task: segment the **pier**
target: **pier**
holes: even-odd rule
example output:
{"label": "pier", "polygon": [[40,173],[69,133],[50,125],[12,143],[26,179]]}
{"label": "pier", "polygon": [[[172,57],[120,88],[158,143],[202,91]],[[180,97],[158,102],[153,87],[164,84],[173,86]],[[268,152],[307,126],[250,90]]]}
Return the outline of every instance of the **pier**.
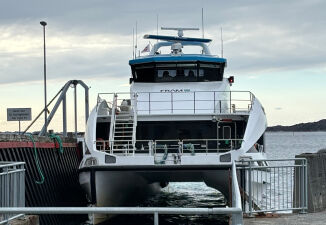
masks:
{"label": "pier", "polygon": [[[0,161],[3,166],[1,176],[0,184],[2,193],[0,201],[2,207],[6,207],[6,202],[14,207],[22,206],[31,207],[67,207],[86,206],[86,199],[79,185],[77,171],[81,157],[81,153],[78,149],[76,139],[59,137],[55,139],[48,137],[42,137],[25,135],[5,134],[0,134]],[[63,224],[69,216],[55,215],[44,215],[40,217],[40,224]],[[17,188],[17,183],[12,183],[19,178],[14,172],[18,170],[20,171],[24,170],[25,179],[17,181],[21,186],[24,180],[24,189],[18,190],[11,192],[12,188]],[[24,169],[19,169],[22,163],[18,164],[15,162],[23,162]],[[5,173],[11,171],[10,176]],[[23,202],[16,202],[19,200]],[[80,217],[76,219],[80,220]],[[13,196],[19,194],[21,195]]]}
{"label": "pier", "polygon": [[[305,153],[295,156],[297,157],[306,159],[307,167],[307,211],[303,213],[299,213],[295,210],[294,213],[288,214],[280,213],[282,214],[268,214],[264,216],[258,216],[254,218],[244,218],[244,225],[258,225],[262,224],[271,225],[277,224],[300,225],[304,225],[309,224],[320,225],[325,224],[326,218],[326,195],[325,191],[326,183],[326,150],[315,153]],[[300,186],[298,183],[298,173],[295,177],[294,193],[299,193]],[[299,197],[296,194],[295,197]]]}
{"label": "pier", "polygon": [[[248,225],[263,224],[305,224],[309,223],[316,224],[323,224],[326,218],[323,194],[325,183],[325,167],[326,153],[304,154],[298,155],[295,164],[288,164],[281,166],[265,166],[261,171],[274,170],[271,177],[287,174],[292,170],[294,181],[291,190],[286,187],[278,187],[278,191],[284,191],[289,192],[282,199],[294,197],[290,205],[274,206],[270,208],[262,208],[273,203],[265,200],[263,206],[256,203],[250,206],[248,198],[253,199],[257,196],[257,192],[251,186],[251,190],[236,181],[244,169],[249,174],[248,167],[243,167],[244,162],[237,164],[237,170],[233,164],[232,175],[232,202],[233,207],[227,209],[219,208],[185,208],[113,207],[96,207],[88,208],[76,180],[76,172],[81,155],[78,150],[75,139],[62,138],[62,146],[65,153],[60,153],[58,143],[51,138],[43,137],[35,137],[34,144],[28,136],[2,135],[0,143],[0,160],[16,162],[26,161],[23,163],[10,164],[21,171],[26,170],[26,203],[24,208],[24,198],[11,196],[12,199],[23,201],[11,206],[15,208],[7,208],[4,204],[0,211],[1,216],[8,212],[17,216],[30,213],[40,215],[40,224],[63,224],[68,215],[95,213],[130,214],[153,214],[155,225],[159,224],[159,214],[204,214],[208,215],[215,214],[232,214],[236,215],[240,212],[246,215],[243,221],[236,216],[233,224],[244,224]],[[35,160],[34,145],[37,149],[39,161],[43,171],[44,180],[42,184]],[[245,188],[249,196],[240,198],[240,192]],[[257,175],[257,168],[252,166],[251,170],[255,171],[256,178],[263,175]],[[270,197],[275,198],[272,194],[276,190],[265,188],[271,190]],[[279,212],[293,210],[291,214]],[[24,169],[20,168],[21,164],[25,165]],[[4,179],[0,179],[3,186]],[[59,216],[52,214],[66,214]],[[23,178],[18,177],[21,183]],[[246,165],[251,165],[248,160]],[[305,187],[302,193],[301,187]]]}

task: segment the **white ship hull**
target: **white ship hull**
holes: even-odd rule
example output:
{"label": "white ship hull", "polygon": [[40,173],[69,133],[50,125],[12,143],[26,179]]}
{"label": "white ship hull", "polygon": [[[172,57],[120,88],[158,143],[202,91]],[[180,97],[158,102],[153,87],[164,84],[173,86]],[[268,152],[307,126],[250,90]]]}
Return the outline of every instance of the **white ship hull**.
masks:
{"label": "white ship hull", "polygon": [[[134,205],[145,200],[149,197],[160,192],[161,188],[159,183],[150,183],[142,177],[133,172],[123,171],[125,172],[117,171],[112,171],[94,170],[94,178],[91,178],[91,171],[80,172],[79,177],[80,184],[88,196],[91,196],[92,201],[96,202],[95,206],[101,207],[114,206],[118,207]],[[109,219],[113,215],[99,214],[95,214],[90,217],[93,221],[92,222],[93,224],[97,224]],[[94,185],[95,190],[92,190],[92,185]]]}

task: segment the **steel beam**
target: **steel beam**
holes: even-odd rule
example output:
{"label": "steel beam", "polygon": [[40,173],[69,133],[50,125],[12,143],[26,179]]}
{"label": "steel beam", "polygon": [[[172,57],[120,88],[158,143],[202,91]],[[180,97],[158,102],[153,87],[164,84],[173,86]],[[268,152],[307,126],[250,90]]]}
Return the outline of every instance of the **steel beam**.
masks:
{"label": "steel beam", "polygon": [[62,104],[63,116],[63,136],[66,137],[67,137],[67,118],[66,103],[66,96],[65,94],[62,100]]}
{"label": "steel beam", "polygon": [[[79,80],[69,80],[55,97],[57,97],[60,92],[62,92],[61,93],[49,116],[48,115],[47,121],[42,128],[38,136],[44,136],[48,125],[49,125],[61,102],[63,103],[62,108],[63,106],[63,136],[67,136],[67,122],[66,93],[71,84],[73,84],[75,89],[74,92],[74,104],[75,114],[74,112],[75,118],[75,135],[77,138],[77,93],[76,88],[79,83],[85,90],[85,123],[86,125],[89,115],[89,88],[83,81]],[[31,125],[28,128],[34,123],[36,119],[35,119]],[[26,133],[27,129],[23,132]],[[54,100],[53,98],[51,102]]]}
{"label": "steel beam", "polygon": [[91,213],[110,214],[153,214],[155,213],[168,215],[169,214],[180,214],[187,215],[191,214],[200,215],[225,214],[237,214],[242,213],[242,209],[233,207],[227,208],[178,208],[170,207],[172,208],[162,207],[0,207],[0,213],[6,214],[7,213],[11,213],[18,214],[16,213],[31,214],[87,214]]}

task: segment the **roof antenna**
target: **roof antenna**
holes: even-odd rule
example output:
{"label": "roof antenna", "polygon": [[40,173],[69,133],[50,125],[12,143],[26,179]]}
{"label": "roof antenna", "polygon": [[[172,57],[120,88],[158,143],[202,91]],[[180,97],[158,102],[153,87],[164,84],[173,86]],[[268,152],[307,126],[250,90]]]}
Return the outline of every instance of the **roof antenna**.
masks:
{"label": "roof antenna", "polygon": [[204,10],[202,7],[202,38],[204,38]]}
{"label": "roof antenna", "polygon": [[136,37],[135,50],[135,57],[136,59],[137,49],[137,20],[136,23]]}
{"label": "roof antenna", "polygon": [[223,59],[223,39],[222,26],[221,29],[221,56]]}
{"label": "roof antenna", "polygon": [[183,31],[194,30],[199,30],[199,28],[184,28],[178,27],[180,28],[176,27],[161,27],[162,30],[174,30],[178,31],[178,37],[181,37],[179,38],[183,37],[184,33]]}
{"label": "roof antenna", "polygon": [[[158,30],[159,24],[158,26],[159,20],[159,15],[157,13],[157,19],[156,17],[157,21],[155,22],[157,22],[156,26],[157,30],[157,37],[158,35]],[[158,43],[158,40],[157,41]]]}
{"label": "roof antenna", "polygon": [[132,45],[133,51],[132,56],[133,54],[133,59],[135,59],[135,50],[134,46],[135,48],[134,39],[134,27],[132,31],[133,39],[133,44]]}

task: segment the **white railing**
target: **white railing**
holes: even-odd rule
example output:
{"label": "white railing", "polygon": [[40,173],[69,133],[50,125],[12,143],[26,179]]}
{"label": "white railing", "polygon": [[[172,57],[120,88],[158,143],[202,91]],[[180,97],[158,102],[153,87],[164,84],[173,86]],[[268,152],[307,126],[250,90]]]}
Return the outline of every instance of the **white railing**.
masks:
{"label": "white railing", "polygon": [[[25,207],[25,173],[24,162],[0,162],[0,208],[7,207]],[[8,222],[16,218],[23,216],[23,214],[17,213],[4,214],[0,212],[0,224],[8,224]]]}
{"label": "white railing", "polygon": [[110,146],[111,150],[113,148],[114,140],[114,134],[115,126],[116,116],[117,100],[117,96],[115,95],[114,94],[113,99],[111,113],[110,129],[109,138],[111,141]]}
{"label": "white railing", "polygon": [[237,214],[232,214],[232,224],[235,225],[239,225],[243,224],[242,205],[241,201],[241,197],[239,189],[239,185],[238,183],[236,165],[234,161],[232,163],[232,207],[236,208],[241,210],[241,213]]}
{"label": "white railing", "polygon": [[256,160],[239,160],[237,166],[242,178],[240,183],[243,200],[243,204],[244,212],[250,215],[257,213],[283,211],[288,212],[297,211],[304,212],[307,208],[307,170],[306,159],[302,158],[297,158],[293,159]]}
{"label": "white railing", "polygon": [[125,99],[133,99],[137,105],[137,115],[178,114],[244,114],[249,113],[255,96],[249,91],[211,91],[179,92],[166,92],[144,92],[130,93],[126,92],[120,93],[98,93],[98,99],[105,99],[109,102],[115,96],[119,96],[118,101],[118,106]]}
{"label": "white railing", "polygon": [[[125,155],[136,154],[147,154],[155,156],[159,154],[164,154],[166,150],[169,153],[177,153],[178,155],[182,155],[187,154],[194,155],[198,153],[208,154],[211,153],[221,153],[240,148],[242,143],[243,139],[188,139],[180,140],[175,139],[171,140],[136,140],[134,148],[133,141],[119,140],[112,141],[108,140],[99,140],[95,141],[96,146],[98,151],[110,152],[110,154],[121,153]],[[113,142],[118,143],[120,142],[126,146],[119,149],[114,149],[110,148]]]}
{"label": "white railing", "polygon": [[[114,215],[119,214],[131,215],[140,214],[152,214],[154,217],[154,225],[159,225],[159,215],[218,215],[229,214],[233,216],[234,215],[240,220],[242,213],[241,208],[232,207],[226,208],[184,208],[162,207],[27,207],[11,208],[5,207],[7,208],[0,208],[0,213],[13,213],[36,214],[36,215],[43,214],[110,214]],[[244,223],[236,223],[232,221],[232,225],[240,225]]]}
{"label": "white railing", "polygon": [[133,96],[132,107],[133,119],[133,123],[132,140],[132,144],[134,150],[135,148],[136,140],[136,136],[137,122],[138,118],[137,120],[137,96],[135,93]]}

